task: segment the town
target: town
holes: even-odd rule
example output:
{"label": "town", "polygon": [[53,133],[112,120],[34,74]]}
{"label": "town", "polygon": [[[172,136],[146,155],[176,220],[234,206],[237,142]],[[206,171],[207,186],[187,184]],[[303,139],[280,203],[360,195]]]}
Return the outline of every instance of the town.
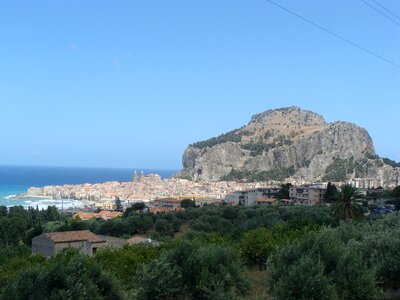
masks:
{"label": "town", "polygon": [[[140,175],[134,172],[131,182],[120,182],[114,181],[96,184],[89,184],[54,186],[46,186],[42,188],[30,187],[27,193],[18,197],[50,197],[54,199],[71,199],[83,201],[85,207],[79,211],[72,209],[71,213],[78,213],[79,219],[90,219],[94,217],[98,217],[107,219],[118,216],[118,214],[103,213],[99,215],[102,210],[106,211],[115,210],[115,204],[118,199],[122,211],[137,203],[145,203],[146,211],[154,213],[161,213],[181,209],[182,200],[191,200],[195,206],[201,206],[213,204],[242,205],[252,206],[257,205],[274,205],[279,204],[306,205],[310,206],[324,203],[324,198],[329,182],[307,183],[303,181],[287,180],[283,182],[273,181],[253,182],[247,183],[232,181],[201,181],[197,182],[179,178],[170,178],[162,179],[160,175],[154,174],[145,175],[142,170]],[[384,183],[378,179],[370,179],[360,178],[350,180],[346,182],[332,182],[331,184],[338,188],[344,184],[349,184],[358,189],[366,196],[369,190],[380,192]],[[280,193],[285,186],[285,194]]]}

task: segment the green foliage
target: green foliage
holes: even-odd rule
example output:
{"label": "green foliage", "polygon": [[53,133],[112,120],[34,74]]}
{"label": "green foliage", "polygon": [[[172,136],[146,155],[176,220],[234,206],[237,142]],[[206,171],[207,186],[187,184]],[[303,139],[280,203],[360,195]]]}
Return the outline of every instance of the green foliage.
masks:
{"label": "green foliage", "polygon": [[157,259],[159,260],[154,260],[142,268],[136,277],[138,289],[137,296],[137,300],[178,299],[184,299],[184,292],[182,289],[182,275],[179,267],[169,262],[165,259]]}
{"label": "green foliage", "polygon": [[164,235],[169,235],[173,236],[173,232],[174,232],[172,224],[167,220],[165,219],[158,219],[155,224],[155,227],[156,231]]}
{"label": "green foliage", "polygon": [[246,294],[249,287],[247,280],[243,275],[243,270],[241,267],[239,257],[236,251],[227,246],[211,244],[205,245],[194,240],[190,242],[186,240],[179,243],[176,248],[169,251],[164,255],[139,271],[137,278],[139,287],[138,294],[138,299],[235,299]]}
{"label": "green foliage", "polygon": [[393,167],[393,168],[400,167],[400,163],[397,162],[393,160],[386,158],[382,158],[382,159],[384,163],[389,165]]}
{"label": "green foliage", "polygon": [[120,197],[116,197],[115,201],[114,202],[114,206],[116,211],[122,212],[123,211],[123,207],[120,199],[118,198]]}
{"label": "green foliage", "polygon": [[8,211],[7,207],[2,205],[1,207],[0,205],[0,218],[2,217],[6,217],[8,213]]}
{"label": "green foliage", "polygon": [[145,203],[141,202],[137,202],[132,205],[132,206],[127,208],[124,213],[124,217],[129,217],[127,216],[135,215],[138,211],[141,212],[146,208],[146,207]]}
{"label": "green foliage", "polygon": [[281,185],[281,189],[279,191],[276,196],[277,199],[289,199],[290,197],[289,195],[290,191],[290,187],[293,186],[289,183]]}
{"label": "green foliage", "polygon": [[240,128],[221,135],[217,137],[214,137],[210,139],[192,144],[189,146],[196,148],[202,149],[228,142],[234,142],[238,143],[241,142],[242,138],[238,133],[242,128]]}
{"label": "green foliage", "polygon": [[47,222],[59,220],[65,217],[59,213],[55,207],[50,206],[45,210],[25,209],[21,206],[15,206],[8,209],[4,207],[0,207],[0,246],[10,246],[22,243],[30,244],[30,240],[33,235],[42,233],[43,225]]}
{"label": "green foliage", "polygon": [[264,151],[268,151],[268,144],[267,144],[263,142],[248,142],[250,143],[242,144],[241,147],[243,149],[252,151],[250,153],[251,156],[257,156],[262,155]]}
{"label": "green foliage", "polygon": [[379,159],[380,157],[378,155],[370,153],[367,153],[366,156],[366,158],[371,159]]}
{"label": "green foliage", "polygon": [[181,207],[185,208],[186,209],[191,207],[195,208],[193,207],[196,207],[195,201],[194,201],[190,199],[183,199],[181,202]]}
{"label": "green foliage", "polygon": [[260,269],[263,269],[266,265],[267,258],[276,250],[276,246],[277,242],[270,229],[260,227],[254,230],[247,232],[243,237],[240,244],[241,252],[247,263],[251,265],[252,264],[258,265]]}
{"label": "green foliage", "polygon": [[244,170],[238,170],[232,169],[228,175],[224,176],[220,180],[231,181],[237,181],[250,182],[263,181],[272,180],[281,181],[293,175],[295,172],[293,165],[292,167],[275,169],[268,171],[263,171],[259,172]]}
{"label": "green foliage", "polygon": [[100,265],[106,271],[114,276],[127,288],[131,288],[134,286],[132,279],[135,275],[141,265],[149,263],[159,255],[160,249],[158,248],[142,246],[125,246],[124,248],[120,249],[105,248],[98,251],[93,259],[95,263]]}
{"label": "green foliage", "polygon": [[228,236],[233,239],[238,240],[247,232],[260,227],[272,228],[277,225],[283,223],[289,224],[292,227],[300,230],[304,227],[311,227],[319,225],[327,225],[334,224],[334,220],[330,214],[330,208],[325,206],[311,207],[302,206],[262,207],[257,206],[251,207],[242,207],[238,206],[232,207],[217,207],[209,206],[190,211],[185,211],[191,223],[190,229],[207,233],[217,233],[224,236]]}
{"label": "green foliage", "polygon": [[370,270],[361,257],[361,252],[350,244],[346,249],[341,258],[338,264],[335,279],[338,294],[340,299],[363,300],[367,300],[380,299],[383,295],[377,285],[376,273],[375,270]]}
{"label": "green foliage", "polygon": [[357,233],[362,232],[361,236],[357,238],[360,242],[358,250],[362,253],[363,260],[367,262],[370,267],[376,267],[376,275],[378,280],[384,288],[396,289],[400,289],[400,254],[398,250],[400,246],[400,215],[390,215],[382,219],[373,223],[373,226],[359,225],[355,230]]}
{"label": "green foliage", "polygon": [[236,219],[237,218],[239,214],[238,209],[235,208],[231,206],[227,206],[227,207],[222,208],[222,217],[224,218],[232,221]]}
{"label": "green foliage", "polygon": [[395,187],[392,192],[393,193],[391,193],[394,198],[400,198],[400,186]]}
{"label": "green foliage", "polygon": [[337,202],[332,206],[332,214],[335,218],[340,219],[346,220],[353,219],[353,220],[358,219],[362,219],[364,216],[364,211],[361,206],[356,203],[356,201],[359,201],[365,197],[360,193],[358,189],[348,184],[344,184],[346,185],[341,186],[340,191],[337,192],[336,197]]}
{"label": "green foliage", "polygon": [[273,129],[269,129],[271,130],[267,130],[264,134],[264,139],[268,139],[274,136],[275,132],[275,130]]}
{"label": "green foliage", "polygon": [[371,223],[363,222],[356,223],[342,222],[338,228],[325,228],[317,232],[303,236],[299,239],[291,239],[288,243],[278,250],[277,254],[270,259],[271,274],[270,281],[270,290],[276,299],[321,299],[325,298],[351,300],[356,299],[380,299],[385,298],[383,291],[396,290],[400,287],[400,255],[398,250],[400,246],[400,216],[394,214]]}
{"label": "green foliage", "polygon": [[10,280],[22,269],[39,264],[43,263],[46,259],[44,257],[36,255],[31,255],[31,250],[27,247],[23,245],[18,246],[10,247],[0,249],[0,291],[7,283]]}
{"label": "green foliage", "polygon": [[324,197],[324,201],[328,203],[331,203],[336,201],[337,199],[337,195],[338,191],[335,185],[332,185],[331,182],[328,182],[326,191]]}
{"label": "green foliage", "polygon": [[348,174],[354,171],[354,162],[352,158],[350,159],[341,159],[337,156],[333,161],[333,163],[327,167],[325,171],[325,175],[322,180],[325,181],[344,181],[348,179],[347,173]]}
{"label": "green foliage", "polygon": [[1,295],[0,299],[121,299],[119,288],[115,280],[104,272],[99,266],[92,263],[88,257],[77,254],[77,251],[68,250],[51,259],[48,264],[35,265],[22,270],[18,274],[18,275],[5,286]]}
{"label": "green foliage", "polygon": [[324,265],[318,258],[316,259],[308,255],[302,256],[287,268],[287,272],[285,276],[280,277],[274,285],[273,290],[273,294],[277,300],[330,300],[335,299],[334,289],[332,284],[328,277],[324,275]]}
{"label": "green foliage", "polygon": [[[271,295],[278,299],[375,299],[384,297],[382,291],[400,289],[400,216],[395,214],[370,222],[335,222],[328,206],[276,206],[272,207],[220,206],[210,206],[200,208],[189,208],[183,211],[157,215],[133,212],[121,218],[107,221],[101,220],[83,221],[68,219],[49,210],[44,211],[13,209],[9,210],[0,209],[0,220],[4,224],[18,219],[20,223],[14,230],[8,225],[0,229],[10,236],[9,245],[27,244],[28,237],[49,230],[89,229],[97,233],[127,236],[154,228],[159,231],[151,234],[166,242],[161,248],[141,247],[126,247],[122,249],[101,249],[93,258],[84,257],[73,251],[68,251],[49,260],[39,256],[31,256],[29,248],[23,245],[19,246],[0,247],[0,289],[4,287],[2,299],[24,299],[31,295],[31,299],[70,299],[88,299],[120,298],[120,290],[128,299],[134,296],[140,299],[230,299],[244,297],[249,286],[243,276],[240,258],[249,265],[269,266]],[[342,202],[358,200],[357,193],[342,189],[339,194]],[[180,229],[182,223],[190,224],[190,230],[184,236],[172,240],[171,236]],[[5,237],[0,234],[0,240],[5,242]]]}
{"label": "green foliage", "polygon": [[320,230],[320,227],[316,225],[306,225],[302,226],[297,224],[295,226],[281,222],[270,229],[262,227],[246,232],[243,236],[240,242],[240,247],[242,256],[249,265],[259,265],[260,270],[266,267],[267,260],[277,252],[282,247],[288,244],[293,243],[298,239],[308,233]]}

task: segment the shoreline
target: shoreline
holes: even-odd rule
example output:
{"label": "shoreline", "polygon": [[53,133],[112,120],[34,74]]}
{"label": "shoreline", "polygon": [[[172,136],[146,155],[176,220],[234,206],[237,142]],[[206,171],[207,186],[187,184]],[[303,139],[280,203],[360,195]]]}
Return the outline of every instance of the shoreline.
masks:
{"label": "shoreline", "polygon": [[[11,195],[6,199],[13,200],[17,200],[33,198],[34,199],[41,199],[58,200],[54,198],[55,197],[40,195],[29,195],[28,193],[24,193],[24,194]],[[68,199],[71,200],[76,200],[74,199]]]}

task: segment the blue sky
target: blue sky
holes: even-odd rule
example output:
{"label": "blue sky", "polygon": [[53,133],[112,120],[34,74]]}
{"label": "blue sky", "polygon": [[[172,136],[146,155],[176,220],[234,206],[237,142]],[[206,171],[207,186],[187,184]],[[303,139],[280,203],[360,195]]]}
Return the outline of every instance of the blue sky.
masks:
{"label": "blue sky", "polygon": [[[214,136],[246,124],[253,114],[269,109],[294,105],[320,113],[329,121],[343,120],[356,123],[370,131],[378,154],[400,161],[399,117],[400,107],[400,69],[384,62],[332,37],[263,0],[198,0],[62,1],[0,1],[0,164],[180,169],[182,152],[188,144]],[[377,13],[360,1],[330,0],[274,0],[278,3],[366,48],[400,64],[400,27]],[[378,0],[381,4],[400,15],[400,2],[396,0]]]}

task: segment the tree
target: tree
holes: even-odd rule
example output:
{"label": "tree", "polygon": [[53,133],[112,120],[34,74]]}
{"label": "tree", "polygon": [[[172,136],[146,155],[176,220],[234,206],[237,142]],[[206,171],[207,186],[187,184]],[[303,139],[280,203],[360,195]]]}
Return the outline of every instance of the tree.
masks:
{"label": "tree", "polygon": [[146,214],[141,214],[138,220],[137,227],[138,225],[138,230],[143,232],[144,233],[145,233],[150,229],[153,227],[153,219],[150,215]]}
{"label": "tree", "polygon": [[258,265],[260,270],[264,269],[266,266],[266,262],[269,256],[274,252],[275,248],[276,242],[270,229],[260,227],[254,230],[247,232],[242,239],[240,244],[242,255],[248,264],[254,264]]}
{"label": "tree", "polygon": [[281,185],[281,189],[278,192],[276,196],[276,198],[281,199],[289,199],[289,195],[290,187],[293,186],[289,183]]}
{"label": "tree", "polygon": [[0,205],[0,217],[4,217],[7,216],[8,211],[7,207],[2,205],[1,207]]}
{"label": "tree", "polygon": [[133,204],[132,207],[135,211],[143,211],[146,207],[145,203],[143,202],[137,202]]}
{"label": "tree", "polygon": [[115,197],[115,206],[114,206],[116,211],[122,212],[123,210],[122,204],[121,203],[121,199],[120,201],[119,197]]}
{"label": "tree", "polygon": [[208,244],[204,245],[203,241],[181,241],[177,246],[149,264],[142,267],[136,279],[139,287],[138,298],[143,300],[148,299],[236,299],[240,296],[245,296],[249,288],[248,282],[243,274],[243,271],[237,251],[230,247],[222,245]]}
{"label": "tree", "polygon": [[70,249],[59,254],[50,260],[48,264],[36,265],[22,269],[3,289],[0,299],[122,299],[118,284],[115,279],[104,272],[98,264],[91,262],[89,258],[80,254],[76,251]]}
{"label": "tree", "polygon": [[130,216],[137,215],[137,211],[142,212],[146,207],[145,203],[141,202],[136,202],[131,206],[126,209],[123,214],[123,217],[128,217]]}
{"label": "tree", "polygon": [[227,206],[223,208],[222,213],[223,218],[230,220],[236,220],[239,215],[239,214],[237,209],[231,206]]}
{"label": "tree", "polygon": [[178,267],[168,262],[164,259],[152,260],[149,264],[143,266],[136,278],[138,289],[137,299],[141,300],[166,299],[185,299],[182,287],[182,275]]}
{"label": "tree", "polygon": [[44,216],[44,220],[48,222],[51,221],[61,220],[60,219],[60,214],[56,206],[48,206],[46,210],[42,211]]}
{"label": "tree", "polygon": [[162,234],[163,235],[170,235],[172,236],[174,231],[172,225],[165,219],[161,219],[160,217],[155,223],[155,227],[156,231]]}
{"label": "tree", "polygon": [[135,275],[141,265],[150,263],[153,259],[157,258],[159,254],[159,250],[157,247],[139,246],[126,246],[120,249],[108,248],[104,248],[97,252],[95,256],[92,258],[96,263],[101,265],[103,269],[115,277],[128,288],[132,288],[134,284],[133,285],[132,279]]}
{"label": "tree", "polygon": [[399,199],[400,199],[400,186],[397,186],[397,187],[393,189],[392,194],[393,197]]}
{"label": "tree", "polygon": [[196,207],[195,201],[194,201],[190,199],[183,199],[181,202],[181,207],[185,208],[186,209],[192,207]]}
{"label": "tree", "polygon": [[332,185],[331,182],[328,182],[327,188],[324,197],[324,201],[328,203],[335,202],[338,191],[335,185]]}
{"label": "tree", "polygon": [[332,214],[335,218],[340,219],[346,220],[353,219],[353,220],[358,219],[362,219],[364,215],[364,211],[362,207],[355,202],[364,198],[364,197],[358,189],[354,187],[349,184],[344,184],[346,185],[341,186],[340,191],[338,191],[336,198],[337,202],[333,205],[332,210]]}
{"label": "tree", "polygon": [[341,258],[336,270],[337,274],[335,279],[338,293],[340,299],[365,300],[382,299],[384,295],[381,292],[377,285],[378,281],[376,278],[376,271],[373,269],[369,269],[361,256],[360,251],[350,244]]}
{"label": "tree", "polygon": [[328,300],[336,298],[334,288],[330,280],[324,273],[324,265],[320,260],[308,255],[303,255],[298,260],[288,267],[286,274],[279,279],[273,286],[272,292],[277,300]]}

